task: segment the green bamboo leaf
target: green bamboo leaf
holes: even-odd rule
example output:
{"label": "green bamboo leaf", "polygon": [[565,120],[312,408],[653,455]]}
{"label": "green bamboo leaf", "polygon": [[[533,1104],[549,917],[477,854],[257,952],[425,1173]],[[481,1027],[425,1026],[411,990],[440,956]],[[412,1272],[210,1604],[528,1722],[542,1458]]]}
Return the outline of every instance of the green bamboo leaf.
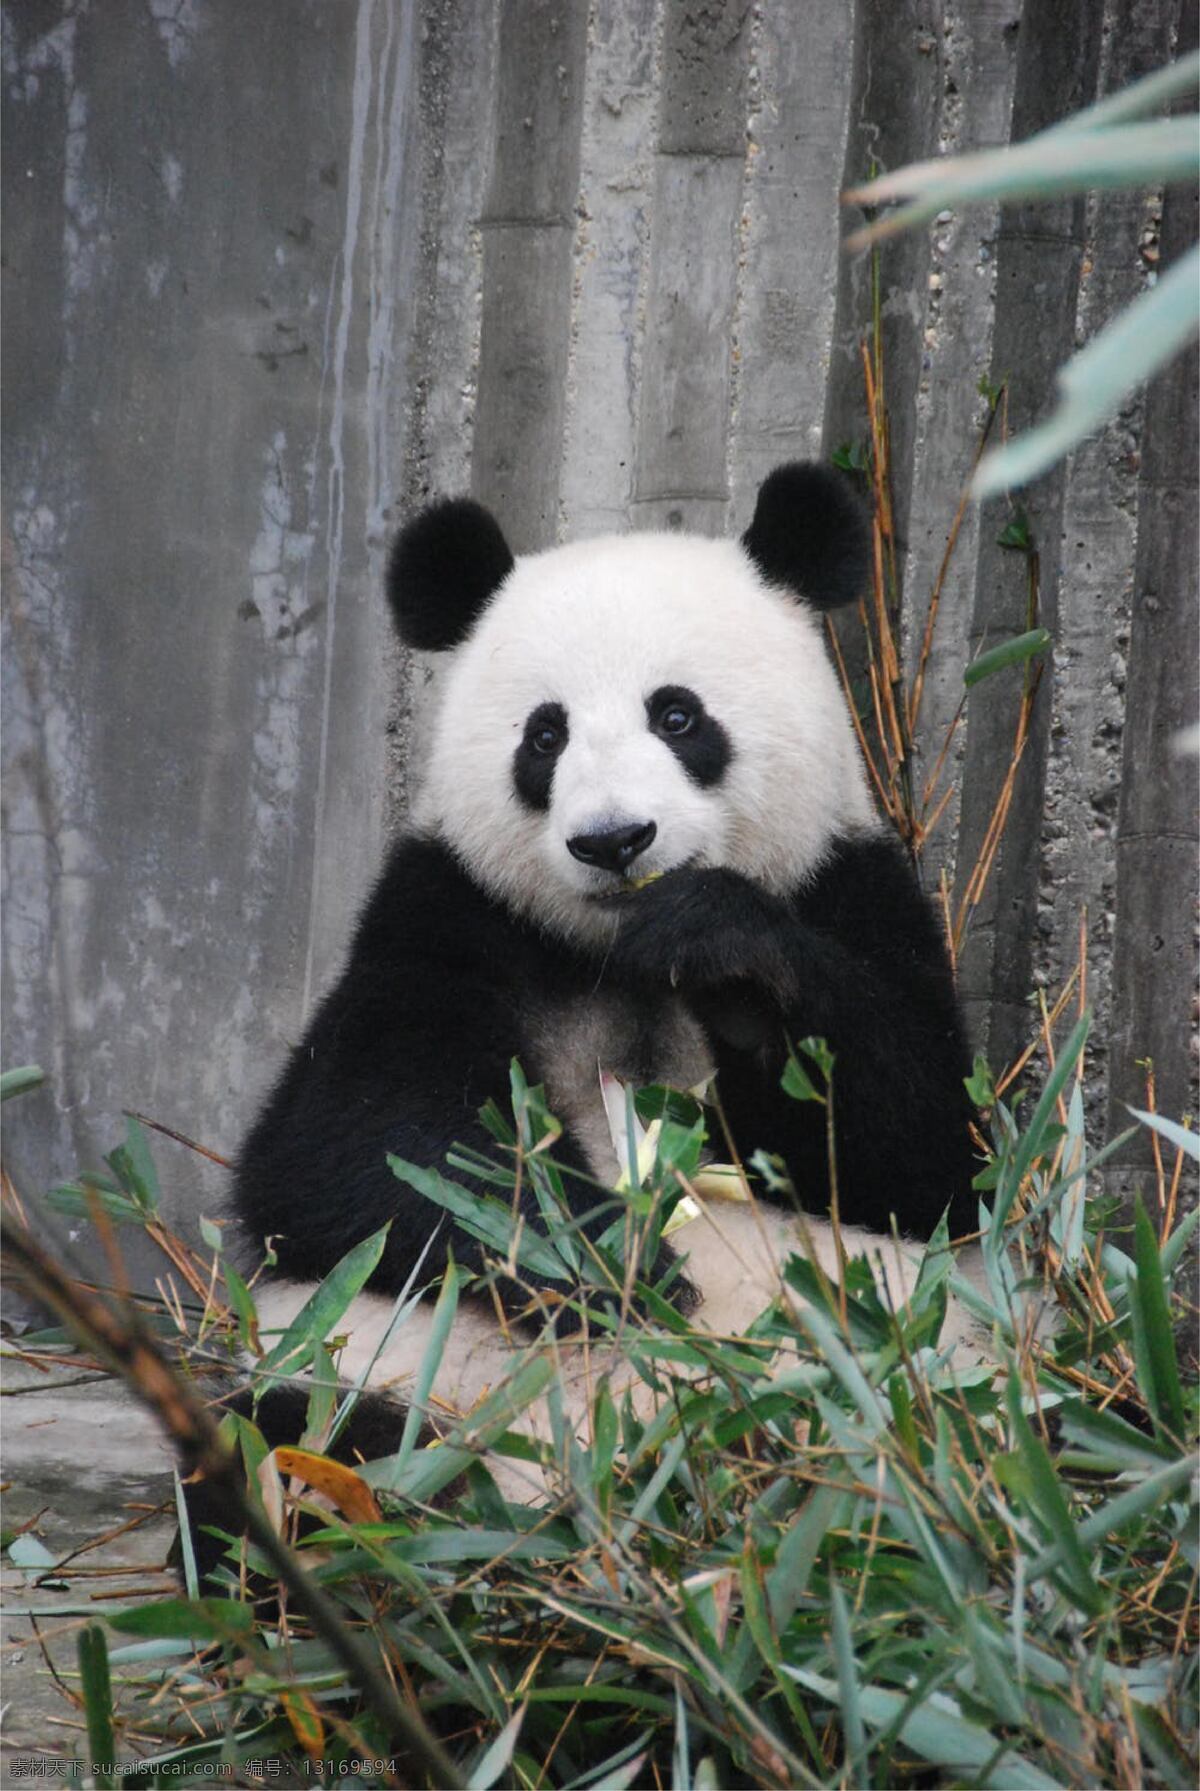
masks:
{"label": "green bamboo leaf", "polygon": [[411,1524],[397,1521],[355,1523],[352,1533],[335,1525],[313,1532],[305,1542],[321,1544],[350,1540],[387,1545],[378,1551],[380,1562],[412,1565],[495,1559],[545,1561],[572,1558],[579,1544],[543,1531],[527,1535],[516,1529],[489,1530],[448,1527],[413,1532]]}
{"label": "green bamboo leaf", "polygon": [[788,1529],[776,1550],[776,1560],[767,1575],[767,1599],[776,1633],[782,1633],[801,1604],[822,1543],[839,1522],[844,1522],[844,1510],[848,1495],[831,1487],[813,1487],[804,1506]]}
{"label": "green bamboo leaf", "polygon": [[105,1616],[109,1625],[121,1632],[151,1638],[210,1640],[241,1640],[254,1629],[253,1606],[222,1598],[203,1598],[197,1600],[167,1599],[142,1605]]}
{"label": "green bamboo leaf", "polygon": [[115,1750],[110,1669],[105,1635],[99,1624],[89,1624],[80,1631],[77,1643],[77,1656],[85,1707],[92,1780],[97,1787],[109,1788],[114,1785]]}
{"label": "green bamboo leaf", "polygon": [[176,1638],[151,1640],[126,1644],[109,1650],[110,1666],[120,1666],[142,1662],[173,1661],[189,1656],[193,1651],[189,1640]]}
{"label": "green bamboo leaf", "polygon": [[158,1210],[160,1194],[157,1172],[144,1129],[132,1115],[126,1114],[126,1141],[106,1158],[122,1186],[132,1195],[144,1213],[153,1214]]}
{"label": "green bamboo leaf", "polygon": [[880,1436],[888,1427],[889,1411],[876,1389],[872,1387],[856,1360],[837,1335],[833,1327],[814,1306],[805,1306],[798,1309],[795,1316],[798,1323],[808,1334],[836,1378],[857,1407],[866,1423],[867,1432],[872,1436]]}
{"label": "green bamboo leaf", "polygon": [[[1165,1504],[1193,1479],[1196,1464],[1189,1456],[1168,1465],[1151,1474],[1137,1486],[1129,1488],[1104,1504],[1081,1523],[1077,1532],[1080,1542],[1089,1546],[1097,1546],[1121,1536],[1128,1526],[1138,1522],[1150,1512]],[[1037,1556],[1027,1569],[1029,1577],[1041,1577],[1057,1567],[1062,1558],[1061,1547],[1057,1542]]]}
{"label": "green bamboo leaf", "polygon": [[1067,1502],[1053,1463],[1044,1445],[1034,1434],[1022,1408],[1022,1390],[1015,1371],[1010,1371],[1006,1389],[1009,1423],[1023,1475],[1020,1480],[1009,1479],[1013,1490],[1023,1495],[1023,1500],[1054,1544],[1062,1567],[1056,1581],[1089,1616],[1098,1617],[1106,1610],[1106,1600],[1093,1578],[1090,1564],[1071,1517]]}
{"label": "green bamboo leaf", "polygon": [[363,1477],[373,1484],[386,1475],[391,1489],[400,1496],[426,1502],[477,1459],[480,1453],[495,1446],[529,1405],[543,1393],[558,1370],[549,1351],[535,1350],[523,1359],[518,1358],[511,1374],[455,1428],[442,1444],[414,1452],[403,1471],[391,1479],[391,1462],[364,1469]]}
{"label": "green bamboo leaf", "polygon": [[[511,1206],[479,1192],[471,1192],[444,1178],[435,1170],[389,1155],[387,1161],[394,1174],[439,1206],[452,1213],[463,1230],[492,1249],[500,1258],[507,1258],[514,1234],[514,1223]],[[532,1272],[546,1279],[565,1282],[571,1279],[569,1270],[552,1243],[527,1226],[522,1229],[517,1253],[518,1261]]]}
{"label": "green bamboo leaf", "polygon": [[963,1612],[963,1635],[975,1670],[979,1691],[999,1720],[1014,1728],[1021,1727],[1027,1718],[1016,1662],[977,1605],[971,1604]]}
{"label": "green bamboo leaf", "polygon": [[591,1769],[565,1786],[563,1791],[607,1791],[626,1791],[640,1783],[648,1751],[641,1736],[604,1761],[601,1767]]}
{"label": "green bamboo leaf", "polygon": [[468,1791],[490,1791],[508,1767],[526,1712],[526,1707],[523,1703],[484,1752],[468,1778]]}
{"label": "green bamboo leaf", "polygon": [[820,1757],[819,1742],[809,1716],[784,1670],[780,1648],[772,1624],[761,1566],[752,1538],[747,1534],[743,1548],[740,1577],[745,1624],[755,1647],[770,1671],[787,1705],[788,1710],[814,1757]]}
{"label": "green bamboo leaf", "polygon": [[13,1538],[6,1548],[11,1563],[31,1573],[39,1573],[54,1566],[57,1557],[30,1531],[26,1531]]}
{"label": "green bamboo leaf", "polygon": [[1018,144],[910,165],[846,193],[848,201],[873,206],[909,194],[921,195],[870,225],[850,240],[857,249],[928,221],[944,209],[977,202],[1049,198],[1068,193],[1138,187],[1195,177],[1196,131],[1194,118],[1185,116],[1142,122],[1117,123],[1103,129],[1046,132]]}
{"label": "green bamboo leaf", "polygon": [[970,688],[1009,666],[1026,663],[1031,659],[1043,653],[1053,640],[1048,630],[1039,627],[1011,638],[978,656],[964,670],[964,684]]}
{"label": "green bamboo leaf", "polygon": [[277,1374],[286,1366],[288,1374],[295,1374],[310,1361],[318,1344],[325,1340],[378,1265],[391,1222],[353,1247],[319,1285],[259,1366],[264,1374]]}
{"label": "green bamboo leaf", "polygon": [[1003,1163],[993,1206],[991,1224],[984,1242],[985,1255],[993,1259],[1000,1257],[1004,1247],[1003,1229],[1024,1176],[1045,1147],[1048,1128],[1056,1122],[1057,1101],[1083,1050],[1091,1023],[1091,1012],[1086,1012],[1076,1024],[1044,1086],[1033,1115],[1015,1150]]}
{"label": "green bamboo leaf", "polygon": [[831,1635],[839,1692],[839,1704],[847,1753],[848,1782],[852,1784],[865,1783],[866,1736],[861,1703],[861,1690],[847,1611],[841,1588],[835,1579],[830,1584],[831,1618]]}
{"label": "green bamboo leaf", "polygon": [[1143,1472],[1153,1471],[1170,1461],[1170,1452],[1165,1444],[1144,1434],[1111,1410],[1103,1410],[1075,1399],[1064,1400],[1059,1409],[1059,1421],[1064,1442],[1086,1448],[1108,1471],[1117,1472],[1133,1469]]}
{"label": "green bamboo leaf", "polygon": [[692,1791],[689,1737],[686,1705],[683,1700],[681,1688],[677,1681],[675,1689],[675,1726],[672,1756],[672,1791]]}
{"label": "green bamboo leaf", "polygon": [[573,1681],[565,1684],[538,1684],[529,1688],[524,1695],[528,1704],[553,1703],[613,1703],[650,1711],[663,1716],[673,1713],[673,1702],[663,1694],[625,1684],[618,1681],[585,1683]]}
{"label": "green bamboo leaf", "polygon": [[1135,1347],[1146,1372],[1143,1388],[1155,1419],[1178,1440],[1185,1435],[1185,1415],[1169,1304],[1155,1232],[1139,1194],[1134,1215],[1136,1282],[1130,1289],[1130,1306],[1135,1328]]}
{"label": "green bamboo leaf", "polygon": [[248,1287],[241,1275],[232,1265],[222,1260],[221,1269],[229,1299],[238,1323],[239,1340],[245,1349],[250,1349],[257,1329],[257,1316],[253,1300]]}
{"label": "green bamboo leaf", "polygon": [[178,1542],[184,1573],[185,1590],[190,1600],[199,1597],[199,1583],[189,1516],[181,1479],[177,1468],[173,1468],[173,1486],[178,1532]]}
{"label": "green bamboo leaf", "polygon": [[1130,1705],[1142,1750],[1154,1761],[1162,1784],[1183,1791],[1190,1791],[1196,1780],[1195,1760],[1188,1757],[1160,1711],[1133,1700]]}
{"label": "green bamboo leaf", "polygon": [[65,1217],[87,1219],[91,1218],[94,1211],[99,1211],[117,1223],[140,1223],[145,1215],[135,1199],[90,1182],[59,1185],[47,1191],[44,1197],[48,1206]]}
{"label": "green bamboo leaf", "polygon": [[1170,1236],[1161,1247],[1161,1260],[1163,1272],[1169,1279],[1174,1273],[1180,1259],[1190,1240],[1200,1223],[1200,1208],[1193,1208],[1176,1226]]}
{"label": "green bamboo leaf", "polygon": [[[392,1460],[394,1480],[402,1473],[414,1451],[421,1426],[425,1419],[429,1397],[458,1308],[459,1272],[452,1260],[446,1270],[435,1307],[429,1336],[412,1390],[400,1444]],[[386,1479],[378,1483],[386,1488],[392,1483]]]}
{"label": "green bamboo leaf", "polygon": [[818,1091],[812,1080],[793,1052],[790,1052],[781,1077],[781,1086],[788,1095],[799,1101],[825,1103],[825,1096]]}
{"label": "green bamboo leaf", "polygon": [[1197,283],[1200,278],[1200,247],[1177,260],[1152,289],[1138,297],[1069,361],[1059,374],[1060,404],[1048,420],[982,458],[971,489],[976,500],[1025,484],[1052,465],[1118,410],[1126,398],[1185,347],[1198,329]]}
{"label": "green bamboo leaf", "polygon": [[1164,1137],[1175,1147],[1194,1160],[1200,1162],[1200,1134],[1162,1115],[1130,1107],[1129,1110],[1135,1118]]}
{"label": "green bamboo leaf", "polygon": [[[922,1758],[960,1778],[989,1767],[988,1786],[1007,1791],[1058,1791],[1060,1781],[1050,1777],[1017,1753],[998,1750],[994,1735],[963,1717],[959,1708],[947,1695],[935,1692],[908,1712],[900,1726],[899,1739]],[[881,1731],[902,1716],[908,1701],[904,1694],[876,1686],[863,1686],[859,1692],[863,1719]],[[839,1690],[837,1683],[806,1669],[784,1665],[783,1671],[837,1709]]]}
{"label": "green bamboo leaf", "polygon": [[39,1066],[28,1065],[13,1068],[0,1074],[0,1103],[36,1088],[45,1081],[45,1073]]}

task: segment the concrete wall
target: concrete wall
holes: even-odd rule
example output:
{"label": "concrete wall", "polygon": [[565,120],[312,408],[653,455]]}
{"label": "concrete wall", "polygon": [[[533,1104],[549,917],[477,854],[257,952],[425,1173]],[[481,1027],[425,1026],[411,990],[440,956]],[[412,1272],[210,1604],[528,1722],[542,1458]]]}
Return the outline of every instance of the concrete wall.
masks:
{"label": "concrete wall", "polygon": [[[395,520],[429,495],[470,488],[495,508],[518,549],[628,525],[741,529],[768,468],[866,434],[858,343],[870,306],[870,263],[840,256],[838,190],[870,167],[1020,136],[1166,59],[1195,9],[1176,0],[865,0],[825,5],[665,0],[132,0],[13,0],[4,8],[6,736],[6,1062],[42,1061],[53,1087],[13,1108],[7,1156],[28,1188],[98,1159],[131,1106],[228,1152],[329,975],[387,833],[402,821],[431,675],[388,641],[378,591],[382,551]],[[1187,1049],[1193,996],[1194,776],[1167,741],[1195,712],[1195,360],[1126,412],[1027,499],[1041,553],[1042,615],[1055,634],[1010,831],[961,972],[976,1036],[999,1062],[1026,1040],[1033,985],[1054,986],[1075,957],[1080,903],[1088,904],[1099,1102],[1135,1092],[1134,1057],[1154,1054],[1164,1110],[1196,1110]],[[979,376],[1009,372],[1014,424],[1045,411],[1054,367],[1195,233],[1194,200],[1173,193],[1163,216],[1142,195],[955,216],[886,249],[881,300],[908,631],[918,628],[979,428]],[[994,544],[1006,512],[968,513],[946,588],[925,702],[922,766],[932,763],[978,643],[1023,625],[1023,567]],[[1012,739],[1014,683],[981,686],[955,751],[956,792],[927,856],[931,879],[973,855]],[[159,1153],[179,1211],[217,1202],[221,1175],[166,1144]]]}

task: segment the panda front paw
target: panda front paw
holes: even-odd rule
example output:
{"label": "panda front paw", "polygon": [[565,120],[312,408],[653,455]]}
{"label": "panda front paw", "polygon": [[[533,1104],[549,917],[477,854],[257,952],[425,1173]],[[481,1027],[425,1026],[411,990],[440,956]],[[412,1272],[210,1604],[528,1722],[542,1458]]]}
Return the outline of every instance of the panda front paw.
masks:
{"label": "panda front paw", "polygon": [[737,872],[723,868],[686,868],[669,872],[623,899],[621,925],[609,961],[627,977],[644,983],[666,983],[686,993],[747,984],[782,1005],[794,996],[795,974],[789,946],[792,927],[786,907],[774,897]]}

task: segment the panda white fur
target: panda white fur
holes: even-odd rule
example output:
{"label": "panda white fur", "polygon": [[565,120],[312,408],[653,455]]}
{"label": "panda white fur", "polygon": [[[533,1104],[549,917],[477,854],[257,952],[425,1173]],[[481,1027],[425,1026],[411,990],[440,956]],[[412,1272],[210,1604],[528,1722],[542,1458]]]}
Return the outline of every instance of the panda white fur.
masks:
{"label": "panda white fur", "polygon": [[[388,1170],[387,1153],[439,1168],[453,1143],[493,1150],[477,1116],[489,1096],[504,1106],[514,1056],[565,1124],[556,1159],[610,1188],[618,1171],[600,1095],[601,1068],[630,1083],[693,1086],[714,1071],[722,1112],[741,1154],[765,1147],[786,1160],[806,1211],[823,1216],[830,1200],[824,1111],[780,1091],[788,1041],[820,1034],[833,1049],[839,1204],[850,1251],[875,1244],[897,1302],[911,1289],[912,1264],[885,1233],[925,1239],[947,1208],[953,1235],[974,1228],[964,1036],[938,925],[897,842],[876,818],[841,692],[824,645],[821,611],[858,597],[868,578],[869,533],[858,501],[840,474],[793,464],[770,475],[740,543],[650,533],[571,544],[514,561],[496,521],[470,499],[437,504],[407,525],[392,556],[388,596],[406,642],[449,655],[414,829],[396,848],[360,920],[342,977],[320,1007],[247,1141],[236,1169],[236,1208],[251,1240],[273,1239],[279,1268],[257,1291],[263,1326],[282,1326],[353,1243],[393,1221],[378,1272],[339,1327],[353,1330],[341,1369],[351,1380],[374,1356],[400,1290],[427,1249],[421,1280],[434,1280],[447,1255],[479,1271],[482,1249]],[[722,1335],[743,1329],[778,1290],[777,1264],[798,1242],[791,1212],[764,1204],[708,1210],[678,1235],[698,1304],[693,1319]],[[502,1375],[507,1348],[488,1299],[461,1309],[435,1392],[445,1406],[465,1410]],[[401,1396],[428,1340],[428,1307],[407,1319],[374,1364],[372,1379]],[[578,1175],[565,1184],[581,1215],[605,1196]],[[812,1221],[826,1268],[836,1268],[829,1227]],[[510,1310],[526,1303],[500,1280]]]}

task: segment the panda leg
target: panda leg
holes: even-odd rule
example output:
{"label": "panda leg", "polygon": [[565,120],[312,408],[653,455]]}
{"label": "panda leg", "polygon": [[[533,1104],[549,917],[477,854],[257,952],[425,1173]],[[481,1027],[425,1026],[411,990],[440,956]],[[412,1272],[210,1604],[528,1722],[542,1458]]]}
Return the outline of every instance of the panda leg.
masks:
{"label": "panda leg", "polygon": [[[303,1382],[289,1382],[266,1388],[255,1401],[252,1387],[242,1385],[220,1401],[213,1415],[215,1419],[228,1412],[253,1420],[269,1448],[298,1445],[304,1432],[311,1388]],[[326,1452],[331,1459],[349,1466],[390,1454],[398,1447],[406,1416],[405,1408],[384,1394],[361,1393],[348,1420]],[[201,1476],[193,1476],[182,1484],[200,1595],[207,1595],[213,1588],[209,1580],[227,1554],[228,1511]],[[274,1597],[263,1580],[251,1587],[252,1596],[265,1614]],[[183,1579],[183,1546],[177,1537],[169,1556],[170,1563]]]}

